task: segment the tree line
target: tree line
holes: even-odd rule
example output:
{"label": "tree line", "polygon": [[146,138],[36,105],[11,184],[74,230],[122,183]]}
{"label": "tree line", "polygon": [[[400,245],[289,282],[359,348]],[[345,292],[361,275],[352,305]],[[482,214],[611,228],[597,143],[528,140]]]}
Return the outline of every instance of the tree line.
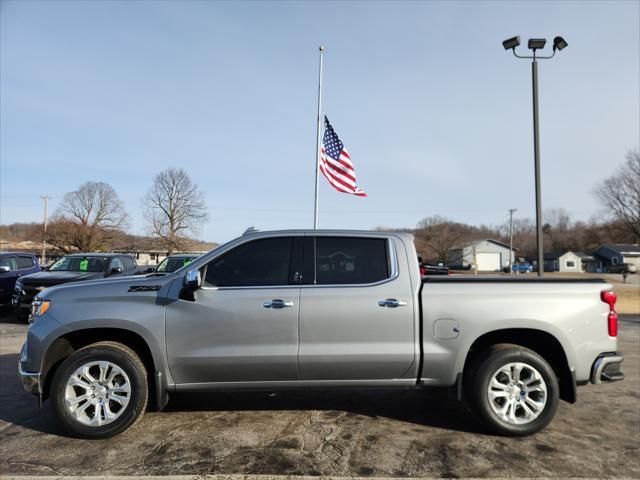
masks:
{"label": "tree line", "polygon": [[[0,226],[0,235],[7,238],[42,239],[62,253],[78,252],[106,251],[111,250],[117,245],[125,244],[136,238],[125,233],[129,223],[129,217],[115,189],[107,183],[88,181],[79,186],[77,190],[66,193],[43,233],[43,224],[16,224],[8,226]],[[198,228],[208,217],[203,193],[197,185],[193,183],[186,171],[180,168],[169,168],[155,175],[151,186],[141,201],[146,227],[153,240],[156,248],[164,250],[169,254],[193,245],[194,241],[190,236],[196,234]]]}
{"label": "tree line", "polygon": [[[602,205],[603,213],[598,220],[574,221],[564,209],[547,210],[543,214],[544,251],[571,251],[589,253],[605,243],[640,243],[640,150],[628,152],[625,161],[614,174],[596,186],[592,192]],[[48,225],[44,240],[63,253],[78,251],[83,252],[112,250],[115,246],[128,245],[138,242],[142,238],[126,234],[129,218],[115,190],[106,183],[89,181],[65,195]],[[163,249],[170,254],[194,246],[192,236],[207,218],[207,211],[203,193],[182,168],[169,168],[155,175],[151,186],[141,201],[146,228],[156,248]],[[448,251],[474,241],[489,238],[509,243],[509,222],[496,226],[473,226],[436,215],[422,219],[415,228],[403,229],[414,233],[417,250],[425,259],[434,262],[448,262]],[[535,221],[528,218],[515,218],[513,222],[513,244],[518,250],[517,256],[532,259],[536,256],[536,234]],[[0,236],[4,238],[43,240],[43,223],[0,225]]]}
{"label": "tree line", "polygon": [[[640,150],[627,152],[626,160],[611,177],[604,180],[593,189],[592,193],[601,203],[603,211],[598,219],[594,218],[588,221],[574,221],[564,209],[554,209],[543,211],[543,234],[544,248],[546,252],[569,250],[589,254],[601,245],[611,243],[640,243]],[[426,261],[446,263],[449,259],[449,252],[453,249],[481,239],[493,239],[509,244],[509,222],[496,226],[473,226],[435,215],[422,219],[414,229],[405,229],[414,233],[417,250]],[[536,256],[536,227],[535,220],[528,218],[515,218],[513,222],[513,244],[518,250],[516,256],[533,260]]]}

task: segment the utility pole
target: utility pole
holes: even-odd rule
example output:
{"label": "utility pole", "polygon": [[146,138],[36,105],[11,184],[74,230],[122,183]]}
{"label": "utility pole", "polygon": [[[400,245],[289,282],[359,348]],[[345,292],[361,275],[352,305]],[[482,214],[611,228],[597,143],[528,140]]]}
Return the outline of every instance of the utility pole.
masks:
{"label": "utility pole", "polygon": [[473,264],[474,274],[476,275],[478,274],[477,257],[476,246],[474,243],[473,248]]}
{"label": "utility pole", "polygon": [[509,254],[509,274],[512,275],[513,273],[512,269],[513,247],[513,214],[518,210],[516,209],[509,209],[510,218],[509,225],[509,235],[510,239],[509,244],[510,249]]}
{"label": "utility pole", "polygon": [[44,202],[44,221],[43,238],[42,251],[41,264],[45,265],[46,247],[46,237],[48,217],[48,200],[51,198],[47,196],[41,196]]}

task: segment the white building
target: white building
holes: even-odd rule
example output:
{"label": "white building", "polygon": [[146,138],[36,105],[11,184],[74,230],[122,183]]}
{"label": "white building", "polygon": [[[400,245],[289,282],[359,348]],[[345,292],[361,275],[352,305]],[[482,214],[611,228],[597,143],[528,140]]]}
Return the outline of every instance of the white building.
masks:
{"label": "white building", "polygon": [[514,247],[510,250],[509,245],[504,244],[495,240],[487,239],[470,244],[466,246],[450,250],[447,263],[451,265],[460,265],[464,268],[472,268],[476,263],[478,271],[500,271],[509,267],[510,262],[513,263],[516,249]]}

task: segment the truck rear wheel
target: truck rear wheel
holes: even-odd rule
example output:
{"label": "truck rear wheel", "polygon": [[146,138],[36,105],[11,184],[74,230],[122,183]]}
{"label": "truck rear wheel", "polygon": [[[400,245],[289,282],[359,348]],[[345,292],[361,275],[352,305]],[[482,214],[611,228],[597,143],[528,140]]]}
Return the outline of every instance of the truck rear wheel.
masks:
{"label": "truck rear wheel", "polygon": [[467,385],[472,406],[488,428],[495,433],[512,436],[524,436],[532,434],[544,428],[552,419],[557,409],[559,398],[559,387],[557,378],[551,366],[539,355],[533,351],[519,345],[496,345],[477,358],[469,373]]}
{"label": "truck rear wheel", "polygon": [[84,347],[66,358],[54,374],[51,386],[52,409],[59,424],[66,433],[82,438],[107,438],[120,434],[141,419],[147,405],[148,395],[147,375],[144,365],[134,351],[124,345],[114,342],[101,342]]}

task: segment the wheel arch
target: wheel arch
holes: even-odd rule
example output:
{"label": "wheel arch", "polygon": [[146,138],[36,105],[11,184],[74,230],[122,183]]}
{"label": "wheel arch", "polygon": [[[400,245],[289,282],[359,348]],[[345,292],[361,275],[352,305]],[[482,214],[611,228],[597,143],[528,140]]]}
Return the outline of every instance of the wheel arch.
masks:
{"label": "wheel arch", "polygon": [[475,357],[492,345],[501,344],[514,344],[530,349],[537,353],[549,363],[558,377],[560,390],[560,398],[570,403],[576,403],[577,397],[575,375],[570,369],[567,355],[560,341],[552,334],[542,330],[523,328],[505,328],[484,333],[474,341],[468,351],[464,362],[463,375],[467,372]]}
{"label": "wheel arch", "polygon": [[[44,355],[41,372],[42,392],[43,400],[48,398],[52,380],[56,370],[65,359],[78,350],[91,344],[104,341],[111,341],[123,344],[130,348],[139,356],[147,371],[150,393],[155,393],[155,383],[154,378],[160,367],[159,362],[154,357],[149,343],[137,332],[122,328],[95,327],[91,328],[80,329],[65,333],[52,342]],[[149,396],[154,399],[154,394]]]}

